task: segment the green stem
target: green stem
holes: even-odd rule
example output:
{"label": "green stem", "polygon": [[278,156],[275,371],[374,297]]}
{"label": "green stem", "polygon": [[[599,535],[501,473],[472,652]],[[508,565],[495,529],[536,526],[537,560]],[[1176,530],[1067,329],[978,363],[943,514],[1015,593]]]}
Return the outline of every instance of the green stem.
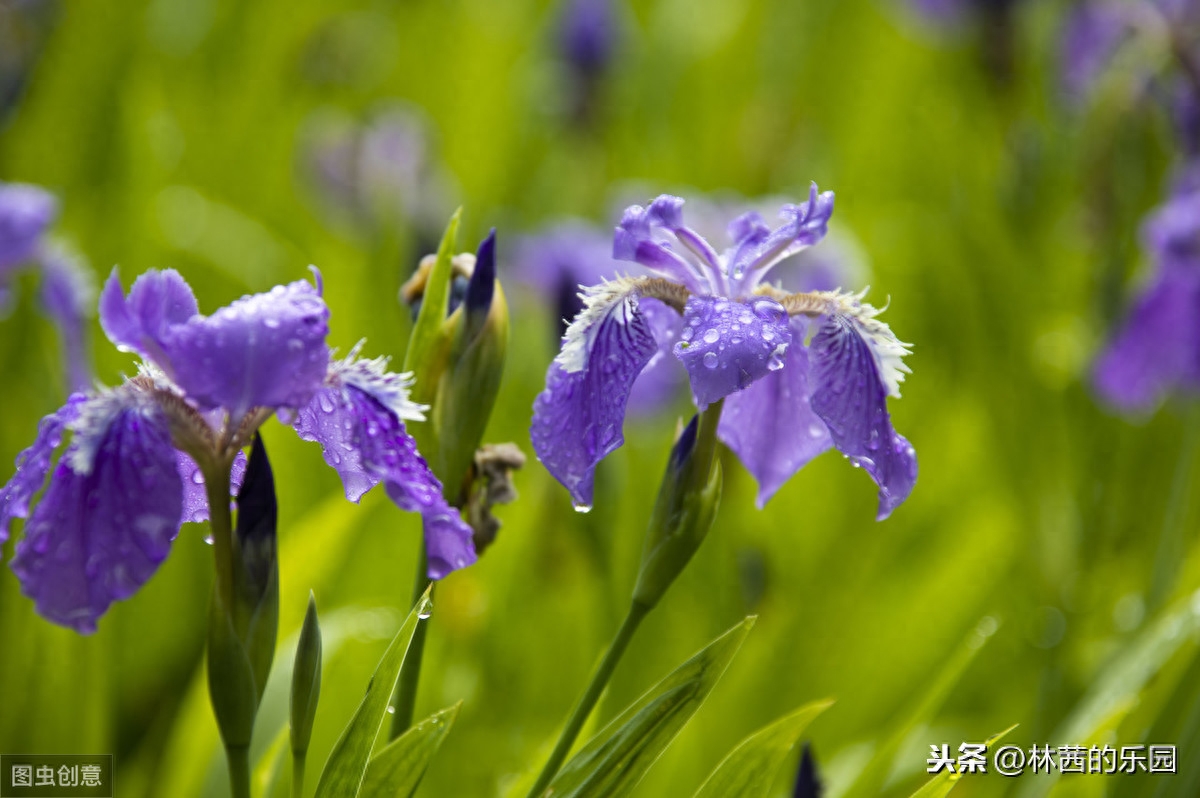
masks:
{"label": "green stem", "polygon": [[251,778],[249,760],[249,746],[226,746],[226,750],[231,786],[231,798],[251,798]]}
{"label": "green stem", "polygon": [[[388,739],[396,739],[411,727],[414,715],[428,624],[422,623],[417,625],[403,663],[393,697],[392,705],[394,712]],[[413,583],[413,592],[409,606],[415,606],[433,582],[428,578],[428,562],[423,539],[421,539],[416,571]]]}
{"label": "green stem", "polygon": [[232,501],[229,492],[231,463],[221,463],[213,467],[204,469],[205,486],[210,518],[210,529],[214,553],[218,594],[224,607],[229,610],[235,606],[234,597],[234,580],[233,524],[230,506]]}
{"label": "green stem", "polygon": [[623,622],[585,691],[576,704],[550,756],[534,785],[528,793],[528,798],[538,798],[550,784],[565,760],[579,733],[607,684],[640,623],[649,611],[649,607],[633,602]]}
{"label": "green stem", "polygon": [[292,794],[293,798],[302,798],[306,764],[306,751],[300,752],[293,751],[293,763]]}
{"label": "green stem", "polygon": [[1200,443],[1200,403],[1194,403],[1188,410],[1179,458],[1176,464],[1156,556],[1148,603],[1148,612],[1153,612],[1169,595],[1174,586],[1183,552],[1184,525],[1189,503],[1191,478],[1197,448]]}

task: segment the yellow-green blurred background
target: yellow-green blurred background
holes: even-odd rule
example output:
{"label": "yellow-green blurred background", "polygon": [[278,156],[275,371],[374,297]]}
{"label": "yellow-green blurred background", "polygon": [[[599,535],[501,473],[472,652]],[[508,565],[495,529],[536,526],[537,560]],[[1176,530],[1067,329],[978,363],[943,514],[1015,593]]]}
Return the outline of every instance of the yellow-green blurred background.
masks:
{"label": "yellow-green blurred background", "polygon": [[[417,220],[464,206],[463,251],[497,226],[501,273],[514,309],[509,364],[487,439],[528,445],[531,406],[554,352],[554,308],[514,281],[516,238],[569,215],[609,226],[628,192],[805,196],[810,180],[838,194],[832,227],[854,237],[868,261],[867,282],[896,334],[915,345],[903,399],[891,402],[895,427],[915,444],[922,471],[912,498],[884,523],[875,523],[875,485],[833,452],[810,464],[759,512],[752,478],[726,453],[726,492],[712,535],[636,638],[597,714],[605,720],[743,615],[759,614],[755,629],[714,693],[636,791],[636,796],[689,796],[723,755],[751,731],[813,698],[838,699],[808,732],[831,795],[908,795],[924,780],[929,744],[978,741],[1016,722],[1011,743],[1178,743],[1181,774],[1138,778],[1083,776],[1053,784],[1056,795],[1200,795],[1200,666],[1189,596],[1200,584],[1194,471],[1180,466],[1189,409],[1176,403],[1133,423],[1104,412],[1088,388],[1088,367],[1143,265],[1136,225],[1162,194],[1173,158],[1166,122],[1143,109],[1072,110],[1056,90],[1056,44],[1064,3],[1030,2],[1016,6],[1007,74],[982,55],[994,30],[933,25],[899,0],[638,0],[619,4],[619,50],[581,119],[555,41],[561,8],[545,0],[67,0],[0,2],[29,73],[0,125],[0,179],[40,183],[62,200],[57,232],[88,257],[99,280],[116,264],[126,284],[145,268],[178,268],[195,288],[203,312],[322,268],[335,346],[402,357],[410,323],[396,293],[437,230]],[[520,501],[501,510],[501,537],[478,564],[444,580],[430,630],[418,716],[463,700],[462,712],[420,789],[424,796],[497,796],[542,757],[626,607],[655,490],[686,396],[673,407],[627,423],[627,444],[599,469],[595,511],[576,515],[564,490],[533,460],[516,478]],[[120,797],[221,795],[227,787],[201,668],[211,560],[202,525],[185,526],[166,564],[134,599],[116,605],[87,639],[38,619],[8,568],[0,572],[0,752],[115,754]],[[408,601],[420,524],[375,494],[352,506],[317,449],[274,421],[264,429],[279,488],[283,661],[311,588],[323,616],[327,658],[310,768],[317,768],[356,704]],[[398,102],[424,115],[439,191],[406,199],[408,215],[338,211],[313,179],[306,151],[321,124],[363,122]],[[0,462],[10,463],[66,395],[55,329],[38,312],[32,273],[0,330]],[[1048,779],[966,778],[958,795],[1040,794]],[[134,368],[90,323],[99,380],[111,385]],[[283,723],[284,684],[277,678],[257,732],[264,747]],[[1182,547],[1159,556],[1163,530]]]}

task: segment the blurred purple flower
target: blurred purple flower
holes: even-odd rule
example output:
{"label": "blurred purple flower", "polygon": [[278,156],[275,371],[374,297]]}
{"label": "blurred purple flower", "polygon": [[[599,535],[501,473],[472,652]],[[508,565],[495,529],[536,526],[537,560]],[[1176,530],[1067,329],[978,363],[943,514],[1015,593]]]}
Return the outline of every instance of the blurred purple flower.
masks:
{"label": "blurred purple flower", "polygon": [[593,77],[604,72],[613,56],[617,41],[618,25],[612,0],[566,0],[563,6],[559,34],[560,51],[565,59],[578,74]]}
{"label": "blurred purple flower", "polygon": [[1069,13],[1063,28],[1061,44],[1061,76],[1064,89],[1069,97],[1077,99],[1087,94],[1107,67],[1129,31],[1131,21],[1129,4],[1117,2],[1083,2],[1074,6]]}
{"label": "blurred purple flower", "polygon": [[73,391],[87,390],[92,378],[87,352],[85,324],[94,292],[91,273],[80,259],[61,246],[48,242],[48,229],[58,215],[58,201],[48,192],[36,186],[16,183],[0,183],[0,309],[8,303],[10,282],[20,268],[35,268],[41,271],[41,303],[43,311],[56,323],[63,338],[68,383]]}
{"label": "blurred purple flower", "polygon": [[312,117],[302,138],[302,169],[330,211],[385,229],[401,222],[414,228],[419,236],[432,237],[435,242],[450,210],[451,180],[436,159],[429,122],[416,109],[396,104],[375,109],[362,123],[340,112],[326,112]]}
{"label": "blurred purple flower", "polygon": [[[202,463],[233,462],[232,479],[236,488],[245,466],[241,450],[273,412],[290,417],[301,437],[323,444],[327,461],[339,471],[351,501],[382,480],[396,505],[422,514],[433,579],[472,562],[471,530],[444,501],[441,488],[405,430],[403,420],[421,418],[421,408],[408,401],[406,378],[386,372],[386,360],[358,361],[357,349],[346,359],[332,362],[326,340],[329,312],[318,287],[303,281],[242,298],[208,316],[200,315],[192,289],[175,270],[141,274],[126,296],[114,270],[101,295],[101,324],[112,343],[145,357],[138,375],[116,388],[72,396],[65,407],[43,420],[35,443],[18,457],[16,474],[0,491],[0,541],[15,517],[28,519],[12,565],[25,591],[47,619],[89,634],[112,602],[132,596],[165,559],[182,523],[208,518]],[[31,499],[47,480],[53,454],[68,429],[73,434],[38,505],[30,512]]]}
{"label": "blurred purple flower", "polygon": [[1194,180],[1186,180],[1180,189],[1146,223],[1143,233],[1145,244],[1154,259],[1155,271],[1147,287],[1135,298],[1128,316],[1096,363],[1095,384],[1102,397],[1118,409],[1128,413],[1150,410],[1171,393],[1200,391],[1200,189]]}
{"label": "blurred purple flower", "polygon": [[[783,224],[772,231],[757,212],[742,214],[728,226],[732,246],[721,254],[683,220],[683,200],[663,194],[647,207],[630,206],[615,233],[613,256],[640,264],[656,276],[624,277],[586,288],[585,306],[568,328],[562,350],[548,371],[545,391],[536,399],[531,434],[539,459],[568,490],[579,508],[591,505],[594,466],[624,442],[621,430],[631,386],[661,345],[659,323],[642,308],[645,300],[656,300],[683,317],[672,353],[686,368],[696,404],[702,408],[728,397],[717,435],[733,449],[758,481],[760,507],[799,467],[832,446],[863,467],[880,486],[879,518],[884,518],[909,495],[916,478],[916,459],[911,445],[891,428],[885,397],[898,396],[908,351],[876,317],[879,311],[861,302],[861,296],[838,292],[789,293],[762,283],[768,272],[781,261],[823,239],[833,207],[832,193],[818,194],[814,185],[806,203],[782,206]],[[804,345],[810,323],[817,325],[810,345]]]}

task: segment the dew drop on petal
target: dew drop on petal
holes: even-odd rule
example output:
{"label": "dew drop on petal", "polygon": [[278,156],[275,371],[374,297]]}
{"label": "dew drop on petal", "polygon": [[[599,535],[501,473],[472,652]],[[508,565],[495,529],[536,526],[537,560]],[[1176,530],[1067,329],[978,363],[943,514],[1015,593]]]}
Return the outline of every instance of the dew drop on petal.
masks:
{"label": "dew drop on petal", "polygon": [[708,352],[703,355],[702,361],[705,367],[711,369],[715,368],[718,363],[718,357],[716,353],[712,352]]}
{"label": "dew drop on petal", "polygon": [[705,332],[703,338],[704,342],[710,344],[716,342],[720,336],[720,333],[715,329],[710,329]]}
{"label": "dew drop on petal", "polygon": [[592,510],[592,505],[588,504],[574,504],[573,506],[576,512],[586,514]]}

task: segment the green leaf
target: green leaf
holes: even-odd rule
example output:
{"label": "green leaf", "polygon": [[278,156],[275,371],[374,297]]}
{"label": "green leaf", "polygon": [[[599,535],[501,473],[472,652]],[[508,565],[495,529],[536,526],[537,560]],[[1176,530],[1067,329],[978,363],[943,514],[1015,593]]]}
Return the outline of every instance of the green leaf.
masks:
{"label": "green leaf", "polygon": [[583,747],[561,770],[545,794],[559,798],[574,798],[624,795],[636,785],[704,701],[738,650],[755,621],[755,616],[750,616],[714,641],[641,697]]}
{"label": "green leaf", "polygon": [[695,798],[763,798],[768,794],[776,775],[790,752],[812,720],[834,703],[831,699],[808,704],[779,719],[745,739],[722,761],[697,792]]}
{"label": "green leaf", "polygon": [[881,793],[896,756],[903,744],[918,727],[928,724],[967,668],[996,629],[996,622],[989,617],[985,617],[976,625],[942,667],[903,722],[893,727],[893,731],[884,744],[875,752],[870,761],[853,783],[847,794],[851,798],[876,796]]}
{"label": "green leaf", "polygon": [[406,798],[415,792],[430,763],[451,728],[462,702],[438,712],[414,726],[388,745],[370,760],[366,777],[358,794],[359,798]]}
{"label": "green leaf", "polygon": [[367,771],[370,755],[399,673],[413,635],[421,618],[427,617],[431,604],[427,588],[425,595],[418,601],[385,653],[367,687],[366,695],[331,752],[317,785],[316,798],[346,798],[357,794]]}
{"label": "green leaf", "polygon": [[[914,793],[910,798],[943,798],[949,793],[962,777],[962,773],[952,773],[944,769]],[[987,739],[984,744],[987,749],[991,748],[993,744],[1005,736],[1018,726],[1015,724]]]}
{"label": "green leaf", "polygon": [[431,359],[445,347],[445,328],[452,276],[452,261],[462,212],[460,207],[452,216],[440,243],[434,268],[428,277],[422,296],[421,307],[411,334],[405,356],[403,370],[415,372],[420,386],[420,377],[429,370]]}

